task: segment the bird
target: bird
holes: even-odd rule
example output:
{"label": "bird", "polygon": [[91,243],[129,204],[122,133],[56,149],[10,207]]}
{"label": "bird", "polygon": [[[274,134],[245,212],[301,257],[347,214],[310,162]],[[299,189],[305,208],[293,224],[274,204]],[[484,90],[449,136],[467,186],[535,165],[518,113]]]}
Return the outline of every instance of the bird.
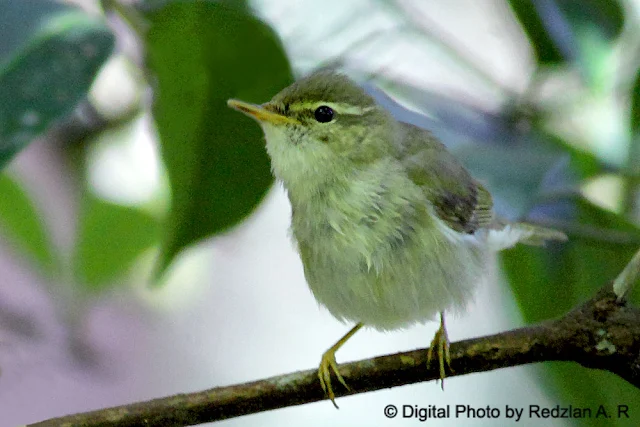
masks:
{"label": "bird", "polygon": [[530,224],[508,222],[495,214],[491,195],[430,131],[397,120],[349,77],[333,70],[320,70],[301,79],[277,93],[270,101],[259,105],[235,99],[228,99],[228,106],[256,120],[262,128],[273,174],[283,184],[291,205],[291,231],[303,265],[305,278],[314,297],[338,320],[356,325],[323,354],[318,371],[319,382],[325,394],[337,408],[332,382],[332,373],[345,388],[350,389],[339,371],[335,354],[362,326],[382,331],[398,330],[439,318],[440,324],[428,350],[427,365],[437,356],[440,382],[443,388],[447,369],[451,370],[449,340],[445,323],[445,312],[462,312],[473,297],[475,289],[486,273],[488,256],[519,243],[539,245],[548,240],[567,240],[563,232]]}

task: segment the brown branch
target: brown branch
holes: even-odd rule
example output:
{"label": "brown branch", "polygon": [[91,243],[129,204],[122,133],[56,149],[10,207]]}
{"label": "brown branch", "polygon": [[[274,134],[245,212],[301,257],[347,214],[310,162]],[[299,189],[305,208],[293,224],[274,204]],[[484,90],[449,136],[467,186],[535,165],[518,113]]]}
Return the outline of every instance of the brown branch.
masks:
{"label": "brown branch", "polygon": [[[451,345],[451,365],[454,371],[450,377],[543,361],[574,361],[586,367],[607,370],[617,374],[640,389],[640,310],[627,304],[614,293],[612,284],[608,284],[590,300],[559,319],[494,335],[457,342]],[[219,420],[326,399],[319,384],[316,368],[249,383],[216,388],[191,394],[181,394],[159,399],[53,419],[33,424],[28,427],[43,427],[62,426],[70,427],[180,426],[192,425]],[[438,378],[437,367],[426,368],[426,349],[342,364],[339,369],[352,390],[348,391],[336,384],[336,396],[342,396],[430,380]]]}

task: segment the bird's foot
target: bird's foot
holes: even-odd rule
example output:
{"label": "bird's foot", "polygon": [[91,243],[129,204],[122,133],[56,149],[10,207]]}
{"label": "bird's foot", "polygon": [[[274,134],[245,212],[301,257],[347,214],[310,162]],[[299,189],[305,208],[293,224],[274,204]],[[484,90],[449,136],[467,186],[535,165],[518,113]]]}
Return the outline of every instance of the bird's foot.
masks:
{"label": "bird's foot", "polygon": [[444,321],[444,313],[440,313],[441,319],[440,326],[435,335],[428,350],[427,359],[427,367],[429,367],[434,355],[434,351],[437,355],[439,364],[440,381],[442,389],[444,390],[445,366],[445,362],[450,372],[454,372],[451,366],[451,360],[449,348],[449,340]]}
{"label": "bird's foot", "polygon": [[340,383],[348,390],[350,389],[339,371],[335,356],[336,349],[331,348],[323,354],[319,368],[318,375],[322,389],[332,402],[335,407],[339,408],[335,401],[335,395],[332,388],[331,381],[331,372],[332,370]]}
{"label": "bird's foot", "polygon": [[338,409],[338,406],[335,401],[335,395],[332,388],[331,381],[331,371],[333,371],[341,384],[348,390],[350,389],[339,371],[335,356],[336,351],[352,336],[364,325],[362,323],[358,323],[337,342],[323,354],[318,371],[318,376],[322,389],[332,402],[334,406]]}

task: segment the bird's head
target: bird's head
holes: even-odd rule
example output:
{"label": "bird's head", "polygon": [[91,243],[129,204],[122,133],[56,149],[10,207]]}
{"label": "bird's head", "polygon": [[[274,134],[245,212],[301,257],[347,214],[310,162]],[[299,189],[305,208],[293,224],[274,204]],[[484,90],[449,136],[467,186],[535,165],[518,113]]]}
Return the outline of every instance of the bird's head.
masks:
{"label": "bird's head", "polygon": [[228,101],[229,106],[246,114],[260,123],[266,136],[267,151],[271,158],[274,173],[290,191],[295,187],[300,187],[301,191],[312,191],[313,187],[337,179],[348,179],[354,170],[391,154],[395,120],[353,81],[343,75],[328,71],[321,71],[299,80],[276,95],[267,103],[256,105],[233,99]]}

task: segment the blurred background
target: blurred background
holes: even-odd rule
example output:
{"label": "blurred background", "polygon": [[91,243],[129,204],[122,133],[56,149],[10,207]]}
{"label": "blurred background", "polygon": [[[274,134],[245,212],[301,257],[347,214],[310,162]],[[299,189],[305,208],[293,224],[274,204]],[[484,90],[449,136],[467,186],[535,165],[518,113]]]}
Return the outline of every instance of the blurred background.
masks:
{"label": "blurred background", "polygon": [[[0,402],[0,426],[15,426],[61,415],[242,382],[317,367],[322,353],[352,326],[341,324],[318,306],[306,286],[300,262],[288,233],[290,208],[282,187],[272,180],[259,126],[225,106],[229,97],[262,103],[297,78],[320,67],[335,67],[357,80],[400,119],[433,130],[493,193],[501,215],[555,227],[569,235],[570,243],[542,248],[518,247],[501,254],[467,313],[447,318],[451,341],[499,332],[564,314],[617,275],[640,245],[640,8],[638,0],[458,0],[431,2],[412,0],[97,1],[0,0]],[[371,426],[421,423],[416,419],[385,419],[384,405],[496,407],[565,406],[616,409],[618,404],[629,405],[631,419],[541,420],[524,417],[518,425],[639,425],[640,392],[616,376],[567,363],[548,363],[451,378],[443,391],[432,382],[340,398],[338,412],[326,401],[219,422],[224,426],[308,425]],[[392,333],[361,331],[337,354],[338,363],[428,346],[437,326],[435,322]],[[428,420],[434,425],[509,425],[514,421],[503,418]]]}

